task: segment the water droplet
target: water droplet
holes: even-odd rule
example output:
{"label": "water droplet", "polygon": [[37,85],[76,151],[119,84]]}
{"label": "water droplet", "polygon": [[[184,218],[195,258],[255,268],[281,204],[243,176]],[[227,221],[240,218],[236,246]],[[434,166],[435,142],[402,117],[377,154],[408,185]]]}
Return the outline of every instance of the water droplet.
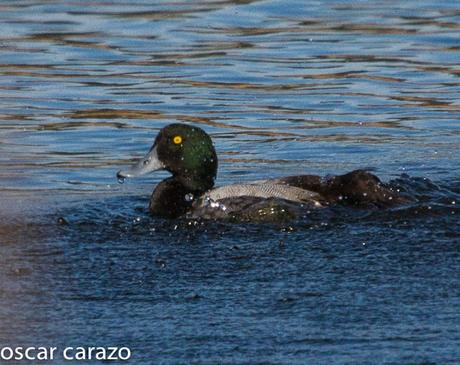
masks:
{"label": "water droplet", "polygon": [[63,217],[59,217],[58,220],[58,224],[63,225],[68,225],[68,221]]}
{"label": "water droplet", "polygon": [[143,164],[146,165],[150,162],[150,159],[147,159],[143,161]]}

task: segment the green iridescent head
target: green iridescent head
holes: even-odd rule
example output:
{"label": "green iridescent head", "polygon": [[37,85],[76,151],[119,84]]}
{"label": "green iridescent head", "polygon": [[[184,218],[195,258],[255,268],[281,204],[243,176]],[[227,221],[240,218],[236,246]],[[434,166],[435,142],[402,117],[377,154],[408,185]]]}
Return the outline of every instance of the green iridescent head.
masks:
{"label": "green iridescent head", "polygon": [[146,156],[129,169],[118,172],[117,176],[120,178],[132,177],[142,175],[155,170],[167,170],[184,185],[194,190],[208,189],[213,186],[217,171],[217,156],[213,145],[210,136],[200,128],[183,124],[171,124],[161,129],[156,138],[152,147]]}

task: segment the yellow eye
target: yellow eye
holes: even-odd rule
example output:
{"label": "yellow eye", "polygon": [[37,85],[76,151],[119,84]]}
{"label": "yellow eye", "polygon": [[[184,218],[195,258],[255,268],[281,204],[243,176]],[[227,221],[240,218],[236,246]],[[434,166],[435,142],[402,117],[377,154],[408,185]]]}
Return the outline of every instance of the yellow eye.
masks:
{"label": "yellow eye", "polygon": [[175,136],[173,139],[174,144],[176,144],[177,145],[182,143],[182,137],[178,135],[179,136]]}

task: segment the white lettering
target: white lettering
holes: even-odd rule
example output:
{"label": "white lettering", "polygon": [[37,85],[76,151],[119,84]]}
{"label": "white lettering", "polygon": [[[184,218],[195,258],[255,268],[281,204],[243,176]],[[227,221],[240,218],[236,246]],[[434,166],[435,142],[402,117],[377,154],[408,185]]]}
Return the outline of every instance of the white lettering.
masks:
{"label": "white lettering", "polygon": [[109,353],[109,357],[108,355],[107,360],[116,360],[119,358],[116,355],[116,354],[118,350],[118,348],[116,347],[108,347],[108,350],[112,352]]}
{"label": "white lettering", "polygon": [[[73,347],[67,347],[62,351],[62,355],[65,360],[74,360],[78,361],[93,360],[103,361],[112,360],[121,360],[125,361],[130,359],[132,355],[131,350],[127,347]],[[0,365],[5,361],[15,360],[16,361],[27,360],[34,363],[39,361],[54,360],[55,358],[55,352],[59,349],[56,347],[27,347],[20,346],[16,347],[0,347]]]}
{"label": "white lettering", "polygon": [[67,360],[73,360],[74,358],[71,354],[69,357],[68,352],[69,351],[73,351],[73,347],[68,347],[64,349],[63,353],[63,357]]}
{"label": "white lettering", "polygon": [[[54,358],[54,352],[56,349],[56,347],[52,347],[48,348],[44,347],[39,347],[37,352],[36,359],[39,360],[53,360]],[[35,360],[35,357],[34,357],[29,360]],[[27,357],[27,351],[26,353],[26,358],[29,359],[29,357]]]}
{"label": "white lettering", "polygon": [[[95,351],[95,348],[94,347],[90,347],[86,349],[88,350],[86,351],[88,351],[86,355],[85,353],[85,358],[89,360],[93,359],[92,358],[92,353],[94,349]],[[84,351],[83,347],[82,350]]]}
{"label": "white lettering", "polygon": [[98,347],[97,349],[96,358],[98,360],[107,360],[106,353],[106,349],[102,347]]}
{"label": "white lettering", "polygon": [[[130,349],[126,347],[123,347],[118,350],[118,355],[119,359],[123,360],[125,361],[130,359],[131,355],[131,351]],[[122,356],[122,353],[123,351],[126,352],[126,356]]]}
{"label": "white lettering", "polygon": [[76,350],[75,356],[75,360],[85,360],[86,358],[86,353],[84,348],[82,347],[77,347]]}
{"label": "white lettering", "polygon": [[57,349],[57,347],[51,347],[50,349],[50,353],[49,360],[54,360],[55,352]]}
{"label": "white lettering", "polygon": [[[11,360],[13,358],[14,354],[13,350],[9,347],[5,347],[1,349],[0,353],[1,359],[6,360]],[[8,353],[8,355],[5,354]]]}
{"label": "white lettering", "polygon": [[[14,349],[15,354],[14,359],[17,360],[22,360],[24,357],[23,352],[22,354],[23,348],[24,347],[18,347]],[[3,356],[2,357],[3,359]]]}
{"label": "white lettering", "polygon": [[35,352],[36,349],[33,347],[28,347],[30,348],[26,348],[25,352],[25,356],[27,360],[35,360],[35,356],[29,354],[32,352]]}

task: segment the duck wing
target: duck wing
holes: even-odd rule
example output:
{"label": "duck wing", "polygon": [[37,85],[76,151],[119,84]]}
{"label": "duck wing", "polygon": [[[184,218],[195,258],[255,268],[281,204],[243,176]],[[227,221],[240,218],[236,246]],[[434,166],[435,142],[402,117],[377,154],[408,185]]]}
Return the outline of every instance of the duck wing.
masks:
{"label": "duck wing", "polygon": [[276,184],[287,185],[305,190],[308,190],[312,192],[317,192],[321,193],[321,188],[324,183],[324,179],[320,176],[316,175],[298,175],[294,176],[289,176],[280,178],[265,180],[258,181],[255,183],[265,184],[263,183]]}
{"label": "duck wing", "polygon": [[322,206],[321,202],[323,199],[320,194],[294,186],[267,181],[260,183],[249,183],[228,185],[210,190],[202,196],[205,199],[217,202],[224,199],[242,197],[263,198],[267,199],[272,198],[282,199],[294,202],[311,204],[315,206]]}
{"label": "duck wing", "polygon": [[235,184],[216,188],[208,191],[201,196],[195,201],[188,215],[189,218],[219,219],[224,218],[233,219],[238,221],[267,222],[277,222],[292,218],[300,215],[310,208],[318,208],[323,207],[324,199],[317,193],[284,184],[278,184],[269,181],[260,183],[253,183]]}
{"label": "duck wing", "polygon": [[283,177],[272,181],[279,183],[297,187],[319,193],[325,199],[330,203],[337,203],[361,207],[371,207],[384,208],[407,203],[409,200],[402,196],[388,185],[383,183],[378,177],[366,170],[358,169],[342,175],[328,176],[324,178],[314,175],[303,175]]}

